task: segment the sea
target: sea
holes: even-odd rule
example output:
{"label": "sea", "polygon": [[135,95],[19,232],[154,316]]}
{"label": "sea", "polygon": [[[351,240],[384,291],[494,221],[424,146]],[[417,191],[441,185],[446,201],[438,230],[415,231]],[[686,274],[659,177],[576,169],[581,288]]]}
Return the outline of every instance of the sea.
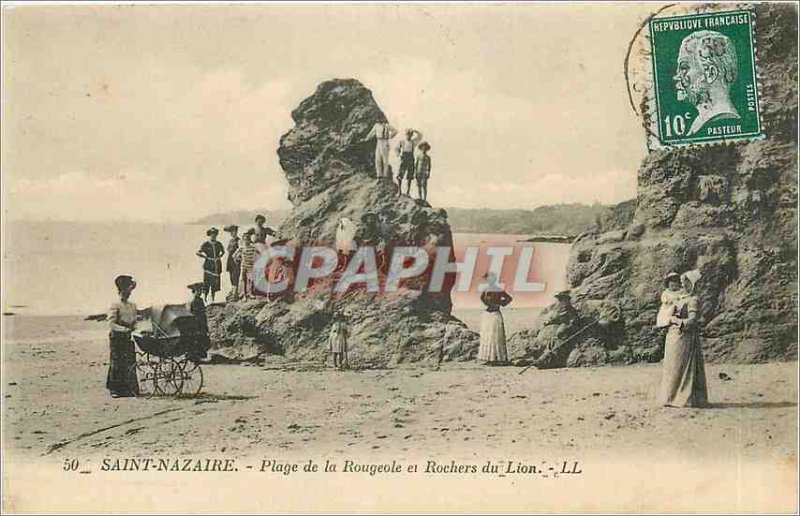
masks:
{"label": "sea", "polygon": [[[3,271],[3,314],[36,315],[87,315],[104,313],[117,296],[113,280],[118,274],[131,274],[137,279],[137,286],[133,298],[139,307],[182,302],[190,298],[186,284],[202,280],[202,259],[195,254],[205,239],[206,226],[187,224],[173,224],[100,222],[51,222],[7,221],[4,228]],[[514,294],[513,309],[540,308],[549,305],[555,292],[564,288],[564,273],[569,255],[569,245],[556,243],[535,243],[533,256],[528,279],[546,283],[544,292]],[[455,233],[456,257],[461,257],[466,246],[506,245],[519,247],[527,235]],[[479,293],[473,288],[468,291],[453,293],[454,309],[465,313],[480,309]],[[513,255],[504,270],[501,280],[513,279]],[[230,286],[225,275],[218,301],[223,299]],[[485,267],[486,261],[479,259],[477,269]],[[475,278],[483,273],[476,269]]]}

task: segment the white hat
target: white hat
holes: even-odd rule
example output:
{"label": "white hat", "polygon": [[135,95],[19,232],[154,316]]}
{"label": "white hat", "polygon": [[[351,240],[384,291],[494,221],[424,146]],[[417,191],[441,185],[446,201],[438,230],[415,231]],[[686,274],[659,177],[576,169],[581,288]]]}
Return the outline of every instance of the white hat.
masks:
{"label": "white hat", "polygon": [[701,279],[702,275],[698,269],[694,269],[686,272],[681,275],[681,279],[689,282],[691,286],[689,290],[689,294],[693,292],[696,286],[697,282]]}

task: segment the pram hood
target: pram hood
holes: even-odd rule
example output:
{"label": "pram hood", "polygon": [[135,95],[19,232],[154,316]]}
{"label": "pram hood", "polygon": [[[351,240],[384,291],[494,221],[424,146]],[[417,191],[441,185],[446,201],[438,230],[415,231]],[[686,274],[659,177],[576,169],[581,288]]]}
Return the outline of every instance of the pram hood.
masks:
{"label": "pram hood", "polygon": [[153,306],[150,311],[150,323],[151,321],[154,336],[161,337],[180,337],[181,333],[180,328],[187,323],[196,321],[195,317],[185,304],[168,304],[160,306]]}

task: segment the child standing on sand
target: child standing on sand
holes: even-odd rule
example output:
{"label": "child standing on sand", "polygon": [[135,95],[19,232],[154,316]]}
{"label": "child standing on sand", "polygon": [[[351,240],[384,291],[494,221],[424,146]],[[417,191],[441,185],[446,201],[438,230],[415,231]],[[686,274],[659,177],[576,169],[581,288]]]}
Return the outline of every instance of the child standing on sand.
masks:
{"label": "child standing on sand", "polygon": [[334,368],[343,369],[349,366],[347,355],[347,340],[349,336],[349,326],[346,319],[342,313],[338,312],[334,315],[334,319],[329,336],[330,351],[333,355]]}

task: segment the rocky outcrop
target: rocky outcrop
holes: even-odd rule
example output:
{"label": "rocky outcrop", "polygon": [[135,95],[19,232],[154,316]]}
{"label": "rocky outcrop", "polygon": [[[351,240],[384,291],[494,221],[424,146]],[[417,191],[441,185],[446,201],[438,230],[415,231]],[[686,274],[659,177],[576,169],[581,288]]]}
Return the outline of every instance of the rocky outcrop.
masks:
{"label": "rocky outcrop", "polygon": [[[757,39],[761,77],[762,110],[766,136],[765,140],[712,146],[652,151],[638,171],[638,192],[634,215],[626,227],[584,236],[574,243],[567,276],[577,310],[588,313],[591,304],[612,304],[620,309],[622,327],[613,341],[587,347],[588,352],[572,357],[571,365],[660,360],[664,334],[653,326],[665,273],[700,268],[703,278],[698,286],[705,357],[710,360],[753,362],[797,357],[797,174],[797,85],[796,7],[787,5],[759,5]],[[550,337],[545,323],[539,329],[512,336],[511,345],[521,354],[534,358]]]}
{"label": "rocky outcrop", "polygon": [[[375,123],[386,121],[386,117],[375,102],[370,91],[355,79],[325,81],[291,113],[295,126],[281,138],[278,156],[289,186],[288,196],[293,208],[278,229],[279,237],[297,245],[334,245],[337,225],[346,218],[358,224],[366,213],[374,214],[378,221],[370,230],[377,241],[384,242],[389,253],[394,245],[452,246],[452,234],[445,211],[432,208],[425,202],[398,195],[396,184],[374,178],[374,140],[363,141]],[[258,300],[234,302],[212,310],[209,317],[213,342],[231,359],[248,359],[254,355],[279,354],[287,358],[306,361],[325,360],[328,348],[328,336],[334,312],[345,313],[351,327],[349,356],[351,364],[361,367],[384,367],[407,363],[437,363],[443,361],[472,359],[477,352],[477,336],[451,314],[451,277],[445,283],[444,292],[436,293],[426,291],[426,276],[406,282],[398,292],[390,294],[349,291],[343,294],[333,293],[331,282],[321,282],[296,296],[293,302]]]}

